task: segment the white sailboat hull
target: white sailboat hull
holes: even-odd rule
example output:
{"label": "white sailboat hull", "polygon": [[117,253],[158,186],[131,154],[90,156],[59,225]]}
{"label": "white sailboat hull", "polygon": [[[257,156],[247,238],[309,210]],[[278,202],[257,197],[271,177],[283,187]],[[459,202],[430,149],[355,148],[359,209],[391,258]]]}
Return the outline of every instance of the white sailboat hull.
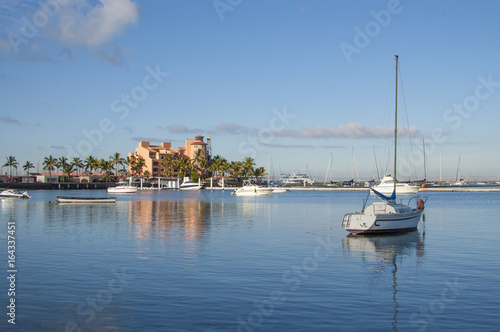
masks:
{"label": "white sailboat hull", "polygon": [[390,203],[375,203],[369,207],[364,212],[358,213],[349,213],[344,215],[343,226],[348,232],[355,234],[367,234],[386,233],[411,231],[417,229],[422,214],[424,209],[413,209],[401,204],[391,204]]}

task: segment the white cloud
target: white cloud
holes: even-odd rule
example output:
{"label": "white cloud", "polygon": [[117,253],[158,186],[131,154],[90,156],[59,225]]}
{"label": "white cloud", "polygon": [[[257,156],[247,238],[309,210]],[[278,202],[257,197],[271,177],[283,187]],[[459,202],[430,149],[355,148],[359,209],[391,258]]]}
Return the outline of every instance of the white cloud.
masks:
{"label": "white cloud", "polygon": [[85,45],[91,47],[98,47],[107,43],[113,38],[118,35],[129,25],[137,22],[139,11],[137,4],[129,0],[99,0],[100,4],[92,7],[88,0],[77,0],[65,6],[61,6],[58,21],[58,37],[61,42],[78,45]]}

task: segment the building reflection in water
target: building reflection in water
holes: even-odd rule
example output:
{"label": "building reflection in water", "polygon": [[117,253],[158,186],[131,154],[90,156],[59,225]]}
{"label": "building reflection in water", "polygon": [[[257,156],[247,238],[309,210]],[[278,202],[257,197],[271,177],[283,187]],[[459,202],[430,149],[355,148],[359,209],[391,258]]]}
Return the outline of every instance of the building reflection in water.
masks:
{"label": "building reflection in water", "polygon": [[418,231],[415,231],[402,234],[363,236],[355,236],[349,235],[343,239],[343,246],[344,254],[350,257],[361,257],[370,271],[370,278],[372,282],[377,281],[382,274],[390,274],[392,278],[392,291],[393,311],[392,330],[397,331],[399,307],[397,296],[398,290],[398,278],[397,280],[398,264],[405,258],[416,257],[416,264],[419,265],[419,258],[424,255],[424,238]]}
{"label": "building reflection in water", "polygon": [[133,235],[139,246],[139,250],[141,257],[146,259],[155,258],[148,255],[148,251],[153,247],[164,247],[184,245],[184,253],[189,257],[201,255],[200,254],[204,240],[210,228],[210,224],[211,204],[198,200],[187,200],[183,201],[132,201],[128,202],[128,215],[129,233]]}

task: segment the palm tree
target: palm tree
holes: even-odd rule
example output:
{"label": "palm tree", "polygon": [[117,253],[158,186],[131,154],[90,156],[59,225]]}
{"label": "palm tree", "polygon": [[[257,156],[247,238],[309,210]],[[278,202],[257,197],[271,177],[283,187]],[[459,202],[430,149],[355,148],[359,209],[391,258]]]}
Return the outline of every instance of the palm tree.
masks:
{"label": "palm tree", "polygon": [[164,173],[166,177],[170,177],[172,174],[174,170],[174,166],[176,159],[175,155],[169,153],[161,163],[161,166],[165,169]]}
{"label": "palm tree", "polygon": [[56,166],[57,160],[51,155],[48,156],[50,157],[45,157],[44,160],[43,165],[43,169],[49,171],[49,180],[51,183],[51,173],[54,169],[55,164]]}
{"label": "palm tree", "polygon": [[[58,159],[57,168],[61,168],[63,172],[63,174],[65,174],[65,170],[67,169],[68,162],[68,158],[67,158],[63,156]],[[64,176],[63,177],[63,182],[65,182]],[[69,181],[69,174],[68,176],[68,183]]]}
{"label": "palm tree", "polygon": [[133,167],[133,172],[138,176],[142,176],[143,172],[143,169],[146,164],[144,159],[141,157],[139,157],[136,161],[134,166]]}
{"label": "palm tree", "polygon": [[120,153],[116,152],[111,156],[109,157],[111,162],[115,164],[116,175],[117,173],[118,175],[118,165],[123,165],[126,161],[123,157],[122,159]]}
{"label": "palm tree", "polygon": [[111,170],[113,169],[113,163],[111,160],[109,161],[102,159],[99,162],[99,169],[100,167],[103,174],[101,180],[108,182],[110,177],[112,174]]}
{"label": "palm tree", "polygon": [[254,168],[253,174],[256,178],[258,182],[260,177],[267,175],[266,171],[264,167],[259,167],[255,169]]}
{"label": "palm tree", "polygon": [[73,167],[75,167],[77,170],[77,174],[80,175],[80,169],[84,167],[83,161],[78,157],[74,157],[76,158],[73,158],[72,163],[71,163]]}
{"label": "palm tree", "polygon": [[220,171],[220,169],[222,162],[222,157],[221,157],[218,155],[211,160],[210,164],[209,169],[212,173],[214,177],[216,177]]}
{"label": "palm tree", "polygon": [[195,151],[194,157],[192,161],[193,169],[198,172],[199,176],[199,177],[203,178],[204,173],[207,171],[207,167],[206,152],[200,149]]}
{"label": "palm tree", "polygon": [[243,160],[242,171],[243,176],[247,176],[252,174],[254,170],[255,163],[253,158],[249,157],[247,157]]}
{"label": "palm tree", "polygon": [[30,169],[35,168],[33,164],[33,163],[29,162],[31,161],[26,161],[26,162],[23,166],[23,168],[26,172],[27,170],[27,174],[28,184],[30,181]]}
{"label": "palm tree", "polygon": [[84,169],[90,173],[92,173],[92,170],[94,166],[95,161],[93,160],[96,159],[92,156],[90,156],[86,158],[84,162]]}
{"label": "palm tree", "polygon": [[68,178],[68,182],[70,182],[70,178],[71,174],[74,170],[74,168],[73,164],[69,163],[60,163],[63,165],[62,168],[63,174],[67,174]]}
{"label": "palm tree", "polygon": [[223,177],[224,177],[225,173],[228,171],[229,165],[228,161],[226,159],[222,158],[222,161],[219,167],[219,170]]}
{"label": "palm tree", "polygon": [[13,166],[16,170],[16,174],[17,172],[17,166],[19,165],[14,156],[8,156],[10,157],[6,157],[7,161],[2,167],[9,167],[9,173],[11,178],[12,176],[11,166],[12,168]]}
{"label": "palm tree", "polygon": [[237,178],[241,176],[243,174],[242,169],[242,162],[238,161],[234,162],[232,162],[228,165],[228,169],[227,170],[230,174],[232,177]]}
{"label": "palm tree", "polygon": [[175,166],[178,171],[178,177],[181,178],[185,176],[188,176],[191,170],[192,166],[187,157],[182,157],[178,159]]}
{"label": "palm tree", "polygon": [[127,158],[125,160],[124,164],[128,166],[128,172],[130,176],[133,175],[133,170],[136,163],[136,158],[133,156],[127,156]]}

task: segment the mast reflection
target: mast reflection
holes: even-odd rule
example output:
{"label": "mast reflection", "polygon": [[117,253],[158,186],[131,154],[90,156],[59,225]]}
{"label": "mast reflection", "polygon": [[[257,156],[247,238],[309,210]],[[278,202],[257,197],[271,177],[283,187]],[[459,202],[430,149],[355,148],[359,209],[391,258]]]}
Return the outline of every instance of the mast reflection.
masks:
{"label": "mast reflection", "polygon": [[419,263],[419,258],[424,256],[424,238],[418,231],[408,232],[408,233],[392,235],[355,236],[349,235],[343,239],[343,246],[344,254],[350,256],[361,257],[370,270],[371,279],[377,279],[383,273],[390,272],[392,277],[392,300],[394,305],[393,312],[392,329],[397,332],[399,305],[397,297],[398,289],[398,281],[397,277],[398,267],[398,263],[405,257],[412,257],[414,254],[417,259],[417,266]]}

